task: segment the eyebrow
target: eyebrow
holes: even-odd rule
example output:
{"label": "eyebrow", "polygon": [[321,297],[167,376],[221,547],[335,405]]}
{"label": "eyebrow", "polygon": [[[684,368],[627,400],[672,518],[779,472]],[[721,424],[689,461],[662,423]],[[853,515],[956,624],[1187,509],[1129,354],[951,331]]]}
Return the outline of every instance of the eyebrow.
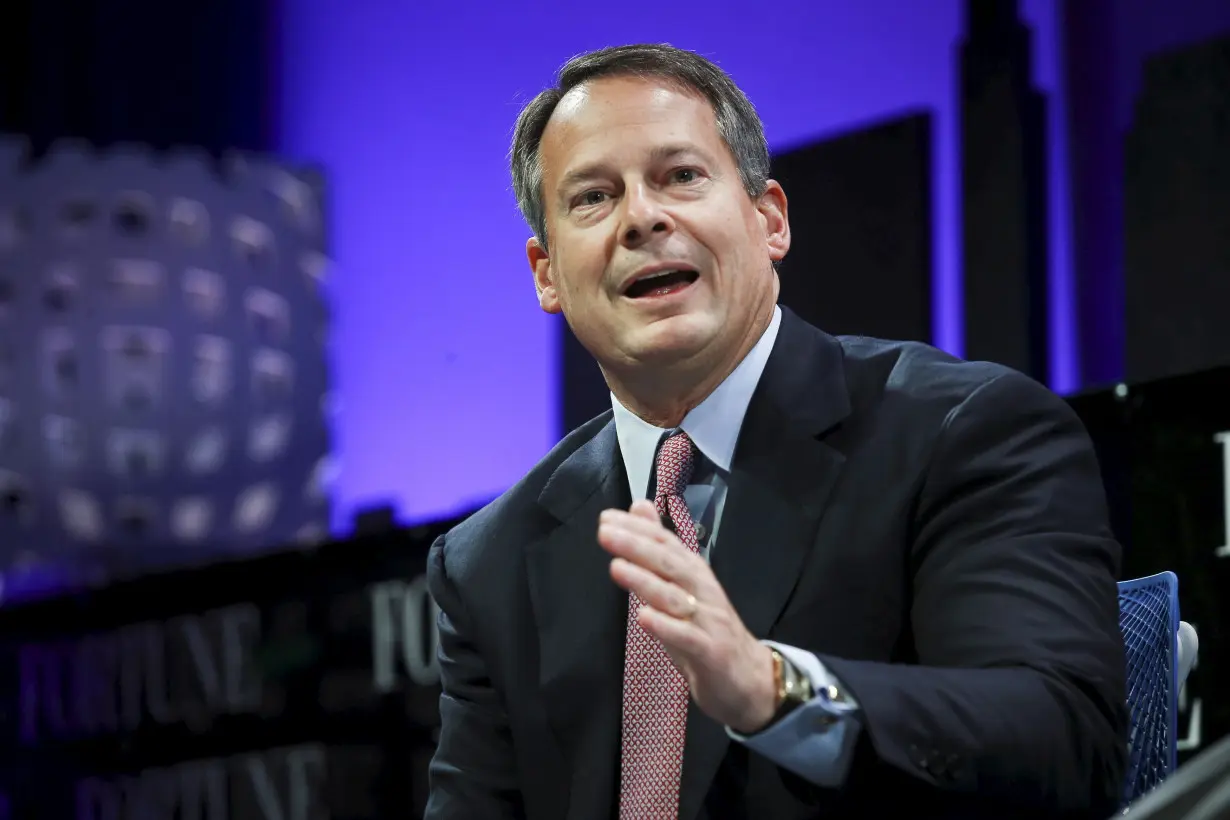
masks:
{"label": "eyebrow", "polygon": [[[675,160],[685,155],[692,155],[707,163],[711,163],[709,156],[702,150],[693,145],[669,144],[654,147],[650,153],[650,164],[660,164]],[[595,162],[584,165],[565,174],[558,187],[561,197],[565,197],[570,190],[580,184],[602,176],[609,166],[603,162]]]}

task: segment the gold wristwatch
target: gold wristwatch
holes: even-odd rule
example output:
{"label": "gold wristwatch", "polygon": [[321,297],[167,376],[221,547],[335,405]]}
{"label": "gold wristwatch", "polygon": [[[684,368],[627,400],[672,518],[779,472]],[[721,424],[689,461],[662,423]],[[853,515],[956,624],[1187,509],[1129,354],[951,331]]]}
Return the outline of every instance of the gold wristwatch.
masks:
{"label": "gold wristwatch", "polygon": [[782,655],[777,649],[771,648],[771,655],[773,660],[775,687],[776,685],[775,713],[769,725],[773,725],[795,709],[811,700],[815,696],[810,678]]}

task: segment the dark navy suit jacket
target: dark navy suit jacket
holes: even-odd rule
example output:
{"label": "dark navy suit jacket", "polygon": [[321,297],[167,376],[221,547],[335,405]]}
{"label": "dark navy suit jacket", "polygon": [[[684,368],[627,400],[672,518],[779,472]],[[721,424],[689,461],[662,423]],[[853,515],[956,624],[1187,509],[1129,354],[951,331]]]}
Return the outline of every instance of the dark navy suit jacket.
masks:
{"label": "dark navy suit jacket", "polygon": [[[781,329],[740,431],[713,569],[752,634],[813,651],[858,700],[863,727],[849,777],[839,790],[816,787],[744,747],[693,706],[690,711],[681,790],[680,818],[1108,818],[1116,809],[1125,762],[1127,716],[1116,588],[1120,549],[1111,536],[1098,466],[1087,434],[1067,404],[1036,382],[998,365],[962,362],[925,345],[828,336],[784,309]],[[517,485],[435,543],[427,578],[441,612],[442,732],[432,768],[428,818],[435,820],[588,820],[613,817],[618,801],[621,695],[627,597],[609,578],[609,557],[594,540],[599,511],[630,504],[611,413],[605,413],[569,435]]]}

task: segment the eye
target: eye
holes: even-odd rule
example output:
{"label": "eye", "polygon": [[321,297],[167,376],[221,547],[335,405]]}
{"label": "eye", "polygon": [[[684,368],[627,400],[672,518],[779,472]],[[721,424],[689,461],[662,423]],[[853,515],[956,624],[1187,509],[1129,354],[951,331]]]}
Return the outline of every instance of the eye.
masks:
{"label": "eye", "polygon": [[580,195],[576,201],[577,205],[582,206],[591,206],[600,204],[605,201],[606,193],[596,190],[587,191]]}
{"label": "eye", "polygon": [[672,181],[685,184],[695,181],[699,176],[698,172],[694,169],[690,168],[680,168],[672,172]]}

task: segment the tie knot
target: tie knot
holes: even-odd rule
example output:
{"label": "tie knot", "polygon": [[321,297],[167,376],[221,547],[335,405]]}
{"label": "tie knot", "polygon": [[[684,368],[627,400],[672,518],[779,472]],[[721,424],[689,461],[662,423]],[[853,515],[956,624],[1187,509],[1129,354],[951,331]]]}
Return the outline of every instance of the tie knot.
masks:
{"label": "tie knot", "polygon": [[693,443],[686,433],[681,431],[664,440],[658,452],[656,463],[656,496],[660,498],[666,496],[682,496],[685,488],[692,475],[694,448]]}

